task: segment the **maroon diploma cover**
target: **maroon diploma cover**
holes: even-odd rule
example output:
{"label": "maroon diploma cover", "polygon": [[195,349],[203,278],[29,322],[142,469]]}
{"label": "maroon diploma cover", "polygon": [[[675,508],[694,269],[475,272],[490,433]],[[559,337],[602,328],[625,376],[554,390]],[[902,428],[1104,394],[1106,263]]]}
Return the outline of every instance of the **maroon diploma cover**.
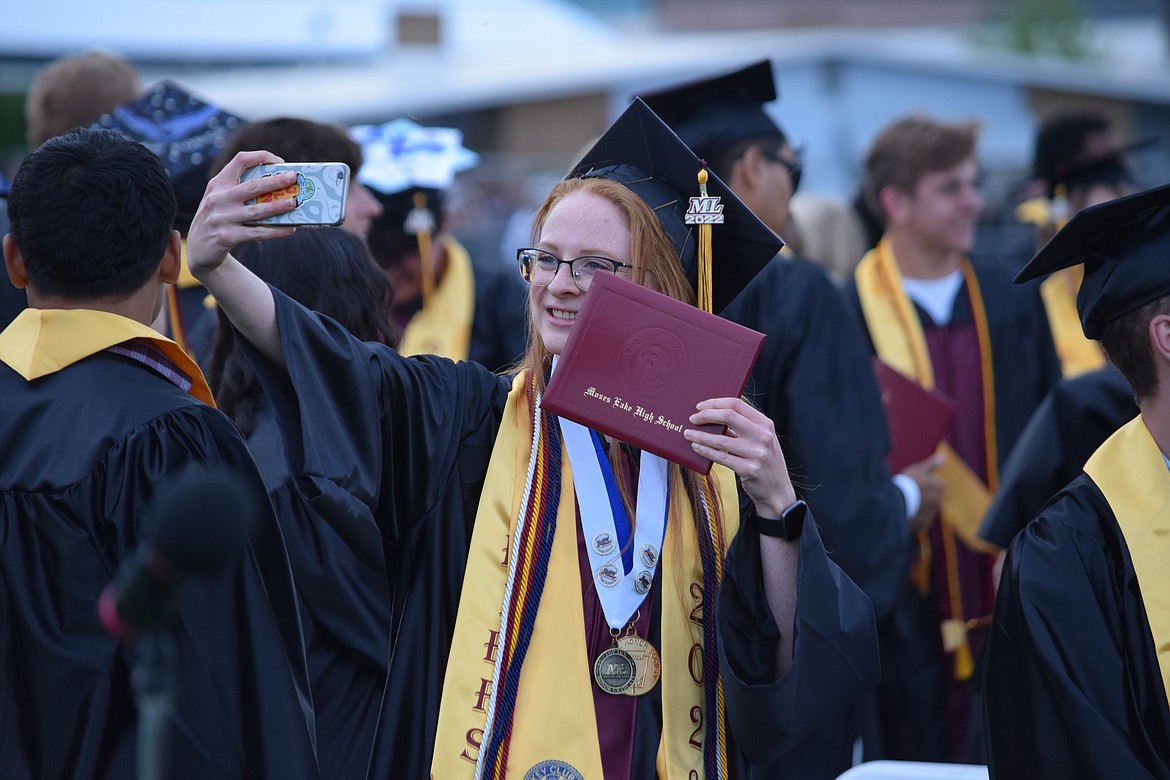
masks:
{"label": "maroon diploma cover", "polygon": [[765,335],[614,275],[600,274],[595,277],[541,403],[544,409],[704,474],[710,471],[711,462],[697,455],[682,433],[689,427],[721,432],[723,426],[696,426],[688,422],[699,401],[711,398],[741,396]]}
{"label": "maroon diploma cover", "polygon": [[938,390],[928,390],[879,359],[874,357],[873,364],[885,413],[892,446],[887,459],[891,472],[896,474],[908,466],[923,460],[932,455],[945,435],[953,415],[954,405],[950,398]]}

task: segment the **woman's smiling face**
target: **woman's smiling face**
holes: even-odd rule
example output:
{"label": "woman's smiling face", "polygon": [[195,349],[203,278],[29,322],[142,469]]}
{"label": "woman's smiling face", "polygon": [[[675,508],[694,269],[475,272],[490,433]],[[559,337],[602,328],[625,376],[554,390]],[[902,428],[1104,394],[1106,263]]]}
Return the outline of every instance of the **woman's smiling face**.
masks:
{"label": "woman's smiling face", "polygon": [[[599,256],[630,263],[630,233],[624,214],[610,201],[594,193],[578,191],[566,195],[551,209],[540,231],[540,240],[536,247],[564,260],[585,256]],[[574,281],[569,266],[559,265],[554,279],[546,286],[529,288],[532,320],[546,348],[553,354],[561,354],[585,296]],[[624,267],[619,273],[625,275],[629,273]]]}

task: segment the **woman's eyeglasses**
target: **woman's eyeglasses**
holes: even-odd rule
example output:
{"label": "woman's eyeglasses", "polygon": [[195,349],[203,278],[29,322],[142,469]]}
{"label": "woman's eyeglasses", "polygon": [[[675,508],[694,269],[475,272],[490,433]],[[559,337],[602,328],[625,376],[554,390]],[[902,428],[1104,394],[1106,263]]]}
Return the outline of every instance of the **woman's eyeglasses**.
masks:
{"label": "woman's eyeglasses", "polygon": [[563,260],[545,251],[533,248],[521,248],[516,252],[521,276],[530,285],[540,287],[546,286],[552,282],[561,265],[568,265],[573,279],[581,291],[587,291],[594,277],[599,273],[607,273],[616,274],[620,268],[632,268],[632,265],[608,258],[597,256],[583,256],[568,260]]}

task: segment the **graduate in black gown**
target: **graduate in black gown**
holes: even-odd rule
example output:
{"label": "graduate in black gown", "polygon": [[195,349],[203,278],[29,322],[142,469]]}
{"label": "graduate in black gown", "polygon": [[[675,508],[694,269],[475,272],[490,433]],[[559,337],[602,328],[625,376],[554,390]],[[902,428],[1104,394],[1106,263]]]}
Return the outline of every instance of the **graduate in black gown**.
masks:
{"label": "graduate in black gown", "polygon": [[[819,265],[784,253],[776,257],[725,310],[722,316],[768,334],[745,394],[776,423],[799,495],[812,506],[831,558],[871,597],[879,623],[887,618],[907,580],[915,550],[911,531],[926,525],[936,516],[941,485],[932,473],[933,464],[915,464],[894,482],[885,461],[889,443],[880,396],[865,346],[835,284]],[[801,158],[764,107],[778,97],[770,61],[765,60],[732,72],[641,96],[773,232],[786,237],[790,223],[789,202],[800,181]],[[852,765],[857,728],[851,714],[845,713],[837,727],[820,729],[812,738],[821,763],[803,767],[804,778],[834,778]]]}
{"label": "graduate in black gown", "polygon": [[905,590],[892,622],[882,626],[883,679],[879,697],[887,758],[981,763],[978,710],[978,667],[994,604],[993,570],[998,550],[977,537],[979,525],[997,485],[1000,466],[1034,411],[1060,376],[1059,364],[1037,287],[1013,285],[1006,267],[971,262],[975,223],[984,203],[978,189],[977,126],[970,122],[944,122],[916,114],[891,121],[874,138],[866,158],[866,193],[887,226],[881,241],[859,263],[845,293],[875,356],[928,389],[940,391],[954,401],[954,412],[938,450],[946,456],[938,472],[944,483],[939,521],[920,537],[920,552],[913,587]]}
{"label": "graduate in black gown", "polygon": [[[187,579],[172,619],[160,628],[175,640],[175,709],[163,726],[170,744],[166,778],[316,778],[312,710],[288,557],[256,467],[232,422],[214,408],[202,373],[180,347],[149,328],[180,268],[180,238],[172,228],[176,200],[162,165],[153,152],[111,131],[82,130],[47,142],[24,160],[13,182],[4,255],[13,283],[28,290],[30,305],[0,335],[0,437],[0,603],[5,629],[0,651],[0,773],[6,778],[127,778],[135,776],[139,720],[130,679],[144,644],[118,641],[99,621],[98,595],[164,518],[168,491],[214,477],[231,485],[258,508],[248,553],[225,572]],[[198,496],[183,508],[186,518],[236,510],[219,496]],[[179,530],[198,542],[199,528]]]}
{"label": "graduate in black gown", "polygon": [[[304,499],[288,469],[285,444],[273,405],[269,402],[236,334],[221,311],[207,376],[220,409],[232,419],[243,434],[268,489],[285,537],[302,612],[316,728],[318,762],[323,776],[339,780],[365,777],[386,677],[390,622],[389,586],[379,533],[373,522],[333,525],[334,516],[319,517]],[[398,333],[388,319],[393,292],[389,281],[372,260],[363,240],[339,228],[318,228],[271,241],[242,243],[234,253],[255,274],[303,305],[333,319],[360,340],[394,345]]]}
{"label": "graduate in black gown", "polygon": [[1170,185],[1082,209],[1017,276],[1019,282],[1084,262],[1085,271],[1077,302],[1085,336],[1099,341],[1109,358],[1130,383],[1141,414],[1114,433],[1089,459],[1082,474],[1053,498],[1013,541],[1006,556],[987,653],[984,712],[990,774],[994,778],[1170,778],[1170,708],[1167,703],[1167,682],[1170,678],[1170,605],[1166,600],[1170,555],[1166,521],[1170,498],[1170,400],[1170,265]]}
{"label": "graduate in black gown", "polygon": [[[300,438],[288,454],[306,496],[324,516],[374,519],[383,534],[392,598],[391,659],[372,777],[471,776],[507,766],[512,776],[648,778],[661,762],[672,775],[787,777],[801,740],[840,713],[878,674],[872,609],[866,596],[826,557],[813,516],[795,498],[772,425],[740,398],[706,401],[690,420],[729,422],[735,435],[686,434],[696,451],[717,461],[706,479],[606,439],[609,458],[593,453],[592,463],[608,463],[640,500],[664,497],[663,472],[674,486],[661,565],[645,600],[616,634],[587,552],[607,549],[603,537],[577,528],[606,514],[605,491],[577,491],[558,439],[571,426],[535,408],[553,354],[559,354],[594,273],[632,274],[685,301],[693,295],[695,238],[682,219],[700,163],[640,101],[627,111],[586,157],[579,172],[558,186],[538,218],[537,248],[521,253],[534,317],[530,365],[513,383],[474,364],[424,356],[406,358],[380,346],[364,344],[265,286],[227,253],[232,245],[264,236],[241,223],[287,206],[279,202],[246,207],[248,197],[286,181],[236,183],[239,169],[271,158],[263,153],[242,153],[211,183],[189,244],[193,268],[260,353],[281,423]],[[707,187],[722,199],[727,225],[713,231],[716,310],[776,252],[778,241],[712,176]],[[594,660],[619,637],[661,647],[661,681],[638,696],[610,695],[590,675]],[[637,528],[653,529],[657,512],[639,512]],[[654,547],[637,555],[647,567],[658,560]],[[616,524],[628,502],[608,503]],[[716,560],[723,559],[723,579],[716,589]],[[510,530],[520,523],[549,533]],[[522,585],[505,589],[510,570]]]}

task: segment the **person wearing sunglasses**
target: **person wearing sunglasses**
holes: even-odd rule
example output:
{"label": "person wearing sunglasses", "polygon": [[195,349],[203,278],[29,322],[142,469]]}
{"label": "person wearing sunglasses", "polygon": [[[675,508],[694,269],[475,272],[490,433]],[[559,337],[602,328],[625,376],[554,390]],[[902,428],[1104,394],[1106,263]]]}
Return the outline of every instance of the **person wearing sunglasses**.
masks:
{"label": "person wearing sunglasses", "polygon": [[[773,421],[799,478],[798,493],[814,510],[831,557],[871,598],[880,626],[906,584],[913,553],[912,530],[929,524],[936,515],[940,488],[933,461],[915,464],[893,480],[885,462],[889,443],[881,399],[864,345],[835,284],[819,265],[784,253],[775,257],[730,305],[723,316],[768,335],[746,393]],[[648,103],[768,227],[783,237],[789,228],[789,202],[801,179],[800,158],[780,127],[764,108],[778,97],[770,61],[764,60],[735,71],[644,96]],[[835,725],[809,736],[803,777],[835,777],[852,765],[857,720],[846,712]]]}

